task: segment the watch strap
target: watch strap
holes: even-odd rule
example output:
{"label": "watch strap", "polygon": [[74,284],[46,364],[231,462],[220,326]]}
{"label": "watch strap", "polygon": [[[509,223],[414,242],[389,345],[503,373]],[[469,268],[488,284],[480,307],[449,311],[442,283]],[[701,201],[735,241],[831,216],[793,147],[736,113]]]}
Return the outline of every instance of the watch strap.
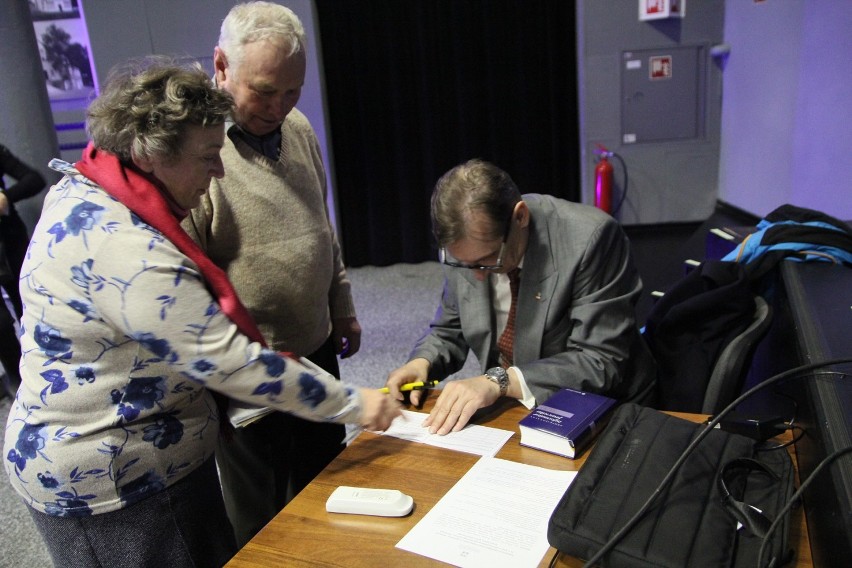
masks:
{"label": "watch strap", "polygon": [[509,379],[507,371],[501,367],[491,367],[485,373],[485,377],[489,380],[497,384],[500,389],[500,396],[505,396],[509,385]]}

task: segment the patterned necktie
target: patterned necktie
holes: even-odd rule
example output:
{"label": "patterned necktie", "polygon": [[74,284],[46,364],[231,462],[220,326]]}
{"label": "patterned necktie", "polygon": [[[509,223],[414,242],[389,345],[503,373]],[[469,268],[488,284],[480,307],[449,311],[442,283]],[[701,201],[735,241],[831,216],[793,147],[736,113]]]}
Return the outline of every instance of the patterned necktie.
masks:
{"label": "patterned necktie", "polygon": [[514,328],[517,298],[518,294],[520,269],[516,268],[506,273],[509,278],[511,294],[511,302],[505,329],[498,341],[498,348],[500,352],[499,363],[503,368],[507,368],[511,366],[513,362]]}

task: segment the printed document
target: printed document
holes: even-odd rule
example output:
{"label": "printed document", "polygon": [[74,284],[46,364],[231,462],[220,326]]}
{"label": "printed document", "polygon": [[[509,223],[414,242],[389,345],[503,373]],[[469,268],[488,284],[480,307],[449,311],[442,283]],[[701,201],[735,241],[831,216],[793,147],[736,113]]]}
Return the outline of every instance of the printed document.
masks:
{"label": "printed document", "polygon": [[547,527],[552,512],[578,472],[552,470],[491,457],[482,457],[450,490],[397,544],[398,548],[463,568],[509,568],[536,567],[548,550]]}
{"label": "printed document", "polygon": [[403,416],[396,418],[386,431],[377,433],[448,449],[484,456],[494,456],[511,436],[514,432],[495,428],[478,425],[468,425],[459,432],[452,432],[445,435],[431,434],[428,428],[421,425],[429,414],[403,410]]}

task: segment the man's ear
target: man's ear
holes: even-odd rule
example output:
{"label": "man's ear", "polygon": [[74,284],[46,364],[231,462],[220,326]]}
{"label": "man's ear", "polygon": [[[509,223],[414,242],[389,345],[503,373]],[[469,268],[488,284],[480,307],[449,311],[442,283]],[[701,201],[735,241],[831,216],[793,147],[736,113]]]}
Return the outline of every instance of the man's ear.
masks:
{"label": "man's ear", "polygon": [[513,221],[518,223],[520,228],[528,226],[530,219],[530,213],[527,204],[522,200],[515,205],[512,217]]}
{"label": "man's ear", "polygon": [[225,54],[217,45],[214,49],[214,55],[213,59],[214,65],[214,70],[217,84],[221,84],[227,79],[226,74],[228,67],[228,62]]}

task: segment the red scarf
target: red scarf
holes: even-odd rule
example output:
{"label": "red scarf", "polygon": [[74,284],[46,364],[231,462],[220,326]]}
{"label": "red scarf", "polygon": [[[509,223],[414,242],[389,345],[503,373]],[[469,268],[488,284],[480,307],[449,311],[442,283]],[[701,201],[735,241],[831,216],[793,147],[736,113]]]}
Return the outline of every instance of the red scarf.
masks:
{"label": "red scarf", "polygon": [[128,208],[145,222],[159,231],[198,266],[204,279],[223,312],[236,324],[240,331],[252,340],[267,346],[252,317],[242,303],[224,271],[216,265],[182,228],[178,216],[181,212],[179,207],[170,204],[164,196],[169,194],[158,180],[132,167],[122,164],[116,155],[101,149],[96,149],[91,141],[74,168],[93,181]]}

